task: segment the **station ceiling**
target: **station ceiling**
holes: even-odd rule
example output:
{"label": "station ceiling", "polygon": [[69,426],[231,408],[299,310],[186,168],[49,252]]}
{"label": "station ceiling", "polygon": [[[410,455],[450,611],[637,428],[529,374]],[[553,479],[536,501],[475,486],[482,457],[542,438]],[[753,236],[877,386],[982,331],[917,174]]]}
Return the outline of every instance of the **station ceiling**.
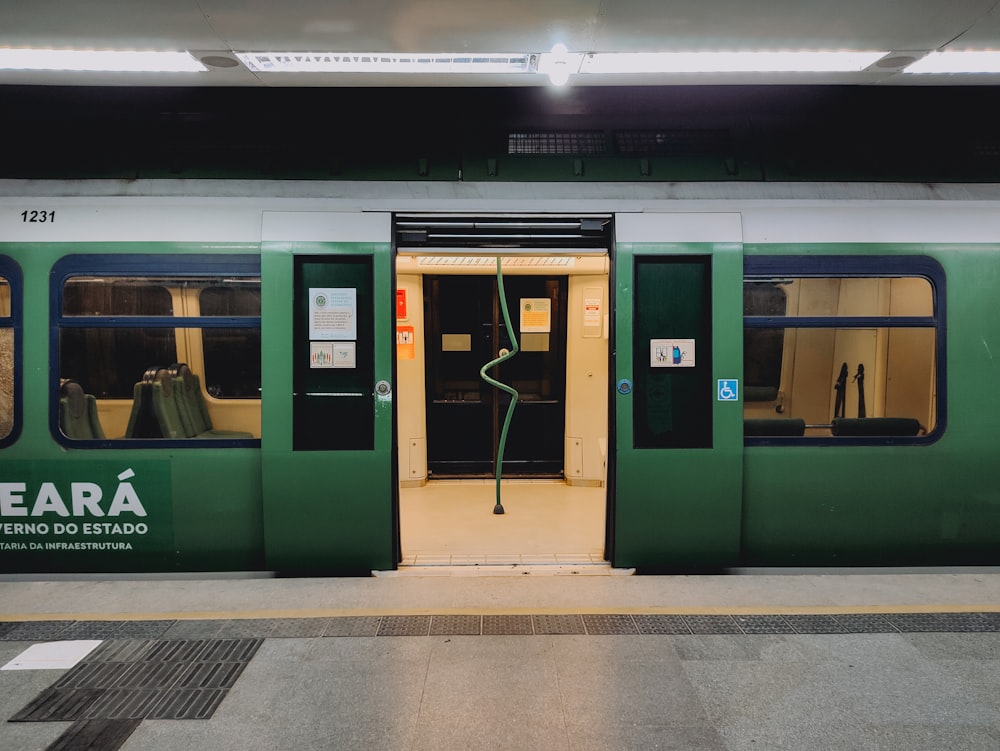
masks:
{"label": "station ceiling", "polygon": [[[907,67],[935,52],[1000,49],[1000,3],[993,0],[665,0],[275,0],[7,0],[0,4],[0,49],[183,50],[204,63],[204,70],[190,73],[139,73],[20,69],[0,70],[0,85],[224,87],[547,87],[549,78],[541,73],[555,45],[565,45],[573,86],[771,85],[813,85],[968,86],[1000,84],[1000,73],[928,74],[906,72]],[[868,51],[875,55],[857,70],[829,72],[741,71],[723,68],[710,72],[636,72],[587,73],[589,65],[611,53],[720,52],[756,53],[782,51]],[[277,65],[291,59],[303,64],[305,72],[280,72]],[[434,56],[430,66],[412,73],[414,61]],[[370,67],[381,59],[378,72]]]}

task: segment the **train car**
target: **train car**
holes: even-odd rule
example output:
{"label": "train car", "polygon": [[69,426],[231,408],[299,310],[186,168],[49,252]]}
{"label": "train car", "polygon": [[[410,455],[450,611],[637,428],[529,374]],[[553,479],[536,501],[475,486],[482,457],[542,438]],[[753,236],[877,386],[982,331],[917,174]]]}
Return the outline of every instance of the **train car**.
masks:
{"label": "train car", "polygon": [[[492,513],[500,428],[511,398],[482,381],[479,370],[503,349],[520,351],[490,372],[519,391],[501,467],[505,493],[517,486],[563,492],[593,541],[590,558],[642,572],[754,566],[994,565],[1000,562],[1000,478],[994,440],[1000,400],[992,390],[1000,347],[1000,199],[994,186],[870,184],[630,184],[197,181],[9,181],[3,182],[0,217],[0,560],[6,572],[258,571],[353,574],[410,564],[418,525],[452,541],[470,533],[458,517],[437,517],[419,493],[474,481],[486,489],[475,514],[499,536],[504,526],[525,519],[540,556],[559,561],[569,533],[529,502],[503,515]],[[471,549],[464,562],[490,563]]]}

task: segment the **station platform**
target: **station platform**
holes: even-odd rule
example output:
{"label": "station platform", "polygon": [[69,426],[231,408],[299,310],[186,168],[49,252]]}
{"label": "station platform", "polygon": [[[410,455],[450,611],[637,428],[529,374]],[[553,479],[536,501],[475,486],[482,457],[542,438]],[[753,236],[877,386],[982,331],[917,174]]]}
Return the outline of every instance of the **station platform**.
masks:
{"label": "station platform", "polygon": [[866,749],[990,749],[1000,748],[1000,569],[803,571],[744,571],[712,576],[626,576],[621,572],[509,566],[475,571],[433,567],[365,578],[263,578],[251,575],[113,578],[1,577],[0,587],[0,749],[79,751],[207,749],[390,749],[394,751],[675,749],[687,751]]}

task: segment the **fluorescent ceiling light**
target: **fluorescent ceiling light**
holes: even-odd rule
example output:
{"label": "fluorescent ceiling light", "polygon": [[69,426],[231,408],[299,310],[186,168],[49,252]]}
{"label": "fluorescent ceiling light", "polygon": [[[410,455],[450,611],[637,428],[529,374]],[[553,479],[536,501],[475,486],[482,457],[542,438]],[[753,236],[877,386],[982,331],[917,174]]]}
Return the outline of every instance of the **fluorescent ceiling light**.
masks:
{"label": "fluorescent ceiling light", "polygon": [[517,73],[529,70],[530,55],[523,53],[508,54],[504,53],[465,54],[455,53],[415,54],[381,53],[315,52],[236,52],[237,57],[252,71],[266,73],[270,72],[323,73],[353,72],[360,73]]}
{"label": "fluorescent ceiling light", "polygon": [[945,51],[943,52],[932,52],[904,69],[903,73],[925,73],[929,74],[954,73],[1000,73],[1000,51]]}
{"label": "fluorescent ceiling light", "polygon": [[580,73],[818,73],[855,72],[863,70],[885,56],[887,52],[836,51],[727,52],[597,52],[586,55],[580,68]]}
{"label": "fluorescent ceiling light", "polygon": [[857,72],[865,69],[889,53],[881,51],[735,51],[726,52],[589,53],[585,56],[580,69],[580,73],[604,74],[627,73],[729,73],[752,72]]}
{"label": "fluorescent ceiling light", "polygon": [[203,72],[208,69],[187,52],[169,51],[89,50],[0,48],[0,69],[29,70],[51,70],[102,72]]}
{"label": "fluorescent ceiling light", "polygon": [[570,75],[580,72],[581,63],[584,57],[583,53],[570,53],[562,43],[554,45],[550,53],[541,53],[538,57],[537,72],[548,76],[552,84],[559,87],[567,85]]}

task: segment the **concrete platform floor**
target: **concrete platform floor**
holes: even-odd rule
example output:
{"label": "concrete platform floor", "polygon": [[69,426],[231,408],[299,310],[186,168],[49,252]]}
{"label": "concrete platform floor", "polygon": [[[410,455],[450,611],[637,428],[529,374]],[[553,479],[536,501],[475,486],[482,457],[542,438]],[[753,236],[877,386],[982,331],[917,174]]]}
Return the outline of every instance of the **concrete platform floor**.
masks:
{"label": "concrete platform floor", "polygon": [[[213,646],[245,645],[249,656],[208,719],[160,719],[96,716],[93,721],[114,725],[96,745],[84,745],[83,733],[107,729],[67,720],[0,723],[0,749],[121,749],[151,751],[182,749],[518,749],[683,749],[687,751],[818,749],[1000,749],[1000,571],[986,570],[939,572],[778,573],[724,576],[408,576],[338,579],[187,578],[0,580],[0,665],[5,665],[34,644],[110,631],[100,647],[139,654],[168,640]],[[7,721],[73,669],[0,670],[0,712]],[[797,633],[823,616],[848,624],[875,617],[884,625],[874,633]],[[484,626],[503,616],[520,618],[528,633],[493,636]],[[641,633],[651,623],[683,625],[682,633]],[[34,627],[51,637],[20,638]],[[625,625],[627,633],[606,633],[608,625]],[[417,623],[414,636],[394,627]],[[108,657],[125,670],[126,658]],[[186,674],[186,664],[167,674]]]}

